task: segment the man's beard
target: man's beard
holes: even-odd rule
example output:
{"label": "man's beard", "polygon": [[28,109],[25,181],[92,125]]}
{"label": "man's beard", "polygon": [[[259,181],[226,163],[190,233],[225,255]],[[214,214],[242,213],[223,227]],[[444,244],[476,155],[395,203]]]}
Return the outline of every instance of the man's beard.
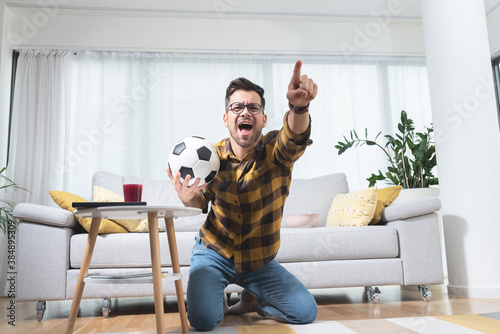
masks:
{"label": "man's beard", "polygon": [[262,130],[258,131],[255,131],[253,135],[248,139],[244,140],[238,137],[237,133],[238,129],[234,130],[230,130],[230,134],[232,138],[239,146],[243,148],[247,148],[252,146],[257,142],[258,142],[262,134]]}

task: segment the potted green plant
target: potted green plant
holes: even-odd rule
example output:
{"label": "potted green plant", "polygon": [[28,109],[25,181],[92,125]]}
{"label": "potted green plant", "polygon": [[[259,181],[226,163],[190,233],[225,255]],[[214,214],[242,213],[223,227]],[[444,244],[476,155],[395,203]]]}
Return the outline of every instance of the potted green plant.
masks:
{"label": "potted green plant", "polygon": [[383,151],[387,157],[389,164],[385,173],[379,170],[377,175],[373,173],[367,178],[370,187],[375,185],[376,181],[384,181],[389,184],[399,185],[406,189],[411,188],[428,188],[429,186],[438,184],[438,178],[433,175],[433,169],[437,164],[435,151],[435,147],[432,136],[433,131],[432,127],[425,127],[425,132],[415,132],[414,121],[408,117],[406,112],[402,109],[401,114],[401,119],[397,126],[399,132],[394,135],[384,135],[386,142],[382,145],[377,142],[381,132],[376,135],[374,139],[368,139],[368,131],[365,127],[365,138],[360,138],[355,130],[350,130],[350,140],[344,136],[344,142],[340,140],[336,146],[339,156],[350,148],[365,145],[377,147]]}
{"label": "potted green plant", "polygon": [[[18,221],[13,216],[13,210],[16,204],[12,201],[6,199],[0,198],[0,228],[5,234],[9,227],[8,225],[10,221],[13,221],[17,231]],[[13,181],[4,175],[6,168],[5,166],[0,172],[0,189],[6,192],[10,189],[18,190],[19,189],[23,190],[28,191],[27,189],[20,187]]]}

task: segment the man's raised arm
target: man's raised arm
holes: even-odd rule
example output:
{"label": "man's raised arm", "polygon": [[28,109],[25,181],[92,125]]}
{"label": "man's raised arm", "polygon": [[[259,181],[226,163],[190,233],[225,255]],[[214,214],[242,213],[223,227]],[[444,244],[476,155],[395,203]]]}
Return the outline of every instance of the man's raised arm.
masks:
{"label": "man's raised arm", "polygon": [[309,103],[316,97],[318,88],[316,83],[306,75],[301,75],[302,62],[299,59],[296,63],[286,96],[289,102],[291,112],[288,115],[288,123],[292,132],[296,134],[301,134],[305,132],[309,125]]}

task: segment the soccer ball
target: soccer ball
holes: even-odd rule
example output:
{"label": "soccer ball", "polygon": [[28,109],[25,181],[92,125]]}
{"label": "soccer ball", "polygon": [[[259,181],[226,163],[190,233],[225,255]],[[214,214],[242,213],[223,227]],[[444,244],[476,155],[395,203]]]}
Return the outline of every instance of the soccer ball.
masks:
{"label": "soccer ball", "polygon": [[202,137],[193,136],[185,138],[176,144],[173,147],[169,156],[168,167],[174,177],[179,170],[181,173],[181,182],[183,183],[188,174],[192,176],[188,186],[191,186],[197,178],[200,178],[199,186],[212,181],[215,177],[219,169],[220,163],[219,157],[216,149],[213,144],[212,144]]}

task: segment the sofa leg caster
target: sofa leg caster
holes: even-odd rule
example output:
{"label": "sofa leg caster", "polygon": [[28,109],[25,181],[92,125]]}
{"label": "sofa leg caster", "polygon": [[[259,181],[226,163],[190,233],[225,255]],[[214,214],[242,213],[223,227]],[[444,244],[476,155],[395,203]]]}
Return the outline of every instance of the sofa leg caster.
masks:
{"label": "sofa leg caster", "polygon": [[46,310],[46,301],[39,301],[36,306],[37,316],[37,320],[40,321],[43,319],[44,314]]}
{"label": "sofa leg caster", "polygon": [[429,302],[432,300],[432,292],[424,285],[418,285],[419,292],[420,292],[422,297],[424,301]]}
{"label": "sofa leg caster", "polygon": [[367,295],[369,301],[374,304],[378,304],[380,301],[380,295],[381,293],[378,287],[374,287],[370,286],[369,287],[365,287],[365,288]]}
{"label": "sofa leg caster", "polygon": [[102,304],[102,313],[104,318],[108,318],[111,306],[111,299],[109,298],[104,298]]}

